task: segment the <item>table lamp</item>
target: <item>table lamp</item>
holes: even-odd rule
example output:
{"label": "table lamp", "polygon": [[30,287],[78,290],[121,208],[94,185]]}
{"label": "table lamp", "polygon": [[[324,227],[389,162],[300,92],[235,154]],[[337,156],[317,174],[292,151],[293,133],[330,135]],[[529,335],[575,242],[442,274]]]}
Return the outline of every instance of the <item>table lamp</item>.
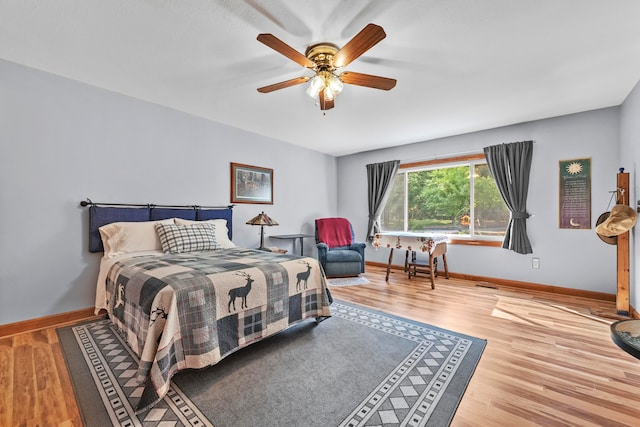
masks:
{"label": "table lamp", "polygon": [[260,230],[261,239],[260,237],[260,245],[258,249],[263,250],[268,250],[264,246],[264,226],[272,226],[279,225],[278,223],[263,212],[246,222],[246,224],[253,225],[260,225],[261,229]]}

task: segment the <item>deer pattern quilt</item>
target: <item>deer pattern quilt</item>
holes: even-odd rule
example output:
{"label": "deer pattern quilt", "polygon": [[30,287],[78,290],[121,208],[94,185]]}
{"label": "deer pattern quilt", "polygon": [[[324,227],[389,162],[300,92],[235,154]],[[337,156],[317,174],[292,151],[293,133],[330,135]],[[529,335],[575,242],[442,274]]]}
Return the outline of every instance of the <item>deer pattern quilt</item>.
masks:
{"label": "deer pattern quilt", "polygon": [[140,359],[136,378],[145,386],[136,412],[142,412],[150,408],[169,391],[171,377],[180,370],[205,367],[216,363],[229,354],[252,343],[285,329],[292,324],[310,317],[329,317],[330,313],[325,277],[317,261],[312,258],[278,254],[251,249],[236,248],[207,252],[134,256],[119,260],[110,268],[106,276],[107,310],[112,321]]}

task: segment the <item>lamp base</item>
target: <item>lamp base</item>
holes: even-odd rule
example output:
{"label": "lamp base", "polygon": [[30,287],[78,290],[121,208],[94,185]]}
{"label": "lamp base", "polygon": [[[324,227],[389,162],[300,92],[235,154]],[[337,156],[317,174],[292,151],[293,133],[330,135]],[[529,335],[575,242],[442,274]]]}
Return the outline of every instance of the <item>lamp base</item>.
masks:
{"label": "lamp base", "polygon": [[266,249],[264,246],[264,227],[262,224],[260,227],[260,245],[258,249],[260,250],[264,250]]}

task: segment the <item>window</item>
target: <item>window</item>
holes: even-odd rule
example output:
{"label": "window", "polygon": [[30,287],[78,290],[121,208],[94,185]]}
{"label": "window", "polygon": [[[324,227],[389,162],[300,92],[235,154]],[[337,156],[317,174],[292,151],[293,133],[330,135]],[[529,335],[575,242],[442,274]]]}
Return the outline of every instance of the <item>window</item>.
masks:
{"label": "window", "polygon": [[381,226],[383,231],[397,231],[424,232],[448,234],[455,239],[502,240],[509,221],[510,214],[501,197],[482,154],[467,157],[402,165],[400,171],[394,180],[389,198],[381,216]]}

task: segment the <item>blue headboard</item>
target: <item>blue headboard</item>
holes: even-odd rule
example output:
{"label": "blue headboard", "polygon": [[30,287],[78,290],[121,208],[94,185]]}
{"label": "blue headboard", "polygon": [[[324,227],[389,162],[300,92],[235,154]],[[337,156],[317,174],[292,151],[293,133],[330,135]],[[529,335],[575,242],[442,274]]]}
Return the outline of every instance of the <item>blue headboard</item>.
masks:
{"label": "blue headboard", "polygon": [[145,207],[127,207],[99,206],[95,204],[91,204],[89,208],[89,251],[93,253],[104,251],[101,238],[98,230],[101,226],[115,222],[139,222],[159,220],[173,218],[180,218],[190,220],[226,219],[227,223],[228,233],[229,239],[232,239],[232,207],[207,209],[195,206],[190,208],[156,207],[152,205]]}

